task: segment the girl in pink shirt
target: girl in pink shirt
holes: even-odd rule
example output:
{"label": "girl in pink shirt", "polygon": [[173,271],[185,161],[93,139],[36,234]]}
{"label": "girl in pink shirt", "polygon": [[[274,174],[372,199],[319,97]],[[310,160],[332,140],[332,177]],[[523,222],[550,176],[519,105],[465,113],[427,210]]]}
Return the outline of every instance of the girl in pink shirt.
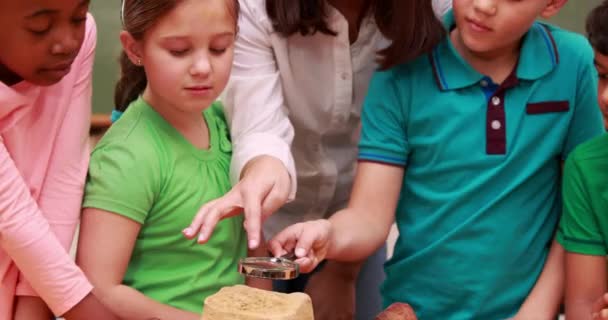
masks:
{"label": "girl in pink shirt", "polygon": [[93,287],[67,254],[78,221],[89,152],[87,145],[91,98],[91,79],[96,33],[94,21],[87,13],[90,0],[0,0],[0,319],[51,319],[50,309],[55,315],[62,315],[68,319],[115,319],[91,293]]}

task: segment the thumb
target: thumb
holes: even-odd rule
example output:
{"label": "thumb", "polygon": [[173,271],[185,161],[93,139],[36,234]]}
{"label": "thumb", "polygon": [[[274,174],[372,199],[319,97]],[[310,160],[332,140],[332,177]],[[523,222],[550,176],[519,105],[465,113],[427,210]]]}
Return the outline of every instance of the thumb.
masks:
{"label": "thumb", "polygon": [[295,254],[297,258],[303,258],[310,255],[314,255],[313,249],[322,246],[323,240],[317,229],[313,225],[309,224],[304,224],[300,231],[295,248]]}
{"label": "thumb", "polygon": [[605,293],[598,299],[596,301],[593,305],[593,311],[594,313],[598,313],[602,311],[602,309],[606,308],[608,305],[608,293]]}

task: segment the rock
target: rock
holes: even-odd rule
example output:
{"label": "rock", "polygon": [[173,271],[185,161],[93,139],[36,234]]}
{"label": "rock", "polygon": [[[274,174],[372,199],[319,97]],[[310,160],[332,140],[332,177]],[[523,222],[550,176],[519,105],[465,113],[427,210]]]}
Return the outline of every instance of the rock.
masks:
{"label": "rock", "polygon": [[393,303],[385,310],[379,315],[374,320],[417,320],[414,310],[408,304],[402,303]]}
{"label": "rock", "polygon": [[286,294],[257,289],[241,285],[223,288],[217,293],[205,299],[202,320],[314,320],[312,304],[310,297],[303,293],[298,293]]}

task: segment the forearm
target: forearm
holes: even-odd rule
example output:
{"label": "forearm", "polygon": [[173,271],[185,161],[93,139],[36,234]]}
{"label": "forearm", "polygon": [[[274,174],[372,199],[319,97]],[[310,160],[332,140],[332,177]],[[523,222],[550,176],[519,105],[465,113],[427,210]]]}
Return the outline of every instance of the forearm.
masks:
{"label": "forearm", "polygon": [[[555,240],[552,244],[548,257],[543,270],[533,289],[518,312],[522,319],[555,319],[557,314],[563,297],[565,272],[563,263],[565,255],[563,247]],[[579,318],[570,318],[573,319],[581,319]]]}
{"label": "forearm", "polygon": [[566,286],[566,293],[565,306],[567,319],[585,320],[592,319],[592,314],[605,307],[600,304],[595,304],[601,301],[601,297],[607,290],[607,284],[606,260],[605,255],[593,256],[567,252],[565,260]]}
{"label": "forearm", "polygon": [[63,318],[67,320],[118,320],[118,318],[104,305],[101,302],[93,293],[90,293],[75,306],[64,314],[63,313]]}
{"label": "forearm", "polygon": [[578,299],[575,301],[570,301],[566,309],[566,319],[587,320],[592,320],[592,310],[594,301],[591,299]]}
{"label": "forearm", "polygon": [[332,226],[332,231],[330,237],[330,246],[326,259],[347,262],[360,262],[369,256],[385,243],[387,237],[390,231],[390,224],[369,214],[365,214],[363,210],[359,210],[352,208],[347,208],[336,213],[329,219]]}
{"label": "forearm", "polygon": [[332,260],[328,260],[323,267],[323,270],[332,274],[338,277],[344,281],[356,281],[364,261],[346,262]]}
{"label": "forearm", "polygon": [[52,313],[45,303],[40,297],[26,296],[20,296],[16,298],[14,315],[13,318],[15,320],[46,320],[55,319]]}
{"label": "forearm", "polygon": [[96,289],[94,291],[100,298],[103,303],[115,314],[122,319],[127,320],[148,320],[152,319],[165,320],[177,319],[184,320],[199,320],[201,316],[198,314],[178,309],[161,303],[150,298],[133,288],[123,285],[118,285],[110,288]]}

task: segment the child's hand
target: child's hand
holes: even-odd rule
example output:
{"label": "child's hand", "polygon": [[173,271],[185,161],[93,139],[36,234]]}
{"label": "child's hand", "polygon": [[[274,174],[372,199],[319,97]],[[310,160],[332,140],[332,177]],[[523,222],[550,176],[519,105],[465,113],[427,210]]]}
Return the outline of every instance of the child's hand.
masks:
{"label": "child's hand", "polygon": [[606,293],[601,297],[594,303],[592,317],[593,319],[608,320],[608,293]]}
{"label": "child's hand", "polygon": [[296,224],[288,227],[275,236],[269,243],[270,250],[276,256],[280,256],[288,253],[294,251],[297,258],[294,261],[300,265],[300,270],[305,273],[311,272],[326,256],[330,245],[329,241],[332,229],[331,224],[328,220],[317,220]]}
{"label": "child's hand", "polygon": [[264,221],[287,201],[291,185],[291,179],[287,170],[279,160],[270,156],[262,156],[252,159],[243,170],[242,179],[225,195],[202,206],[193,220],[190,226],[183,230],[184,236],[189,239],[195,239],[202,244],[208,241],[215,227],[220,220],[243,213],[245,218],[244,225],[247,232],[249,249],[256,249],[261,242],[261,227]]}

